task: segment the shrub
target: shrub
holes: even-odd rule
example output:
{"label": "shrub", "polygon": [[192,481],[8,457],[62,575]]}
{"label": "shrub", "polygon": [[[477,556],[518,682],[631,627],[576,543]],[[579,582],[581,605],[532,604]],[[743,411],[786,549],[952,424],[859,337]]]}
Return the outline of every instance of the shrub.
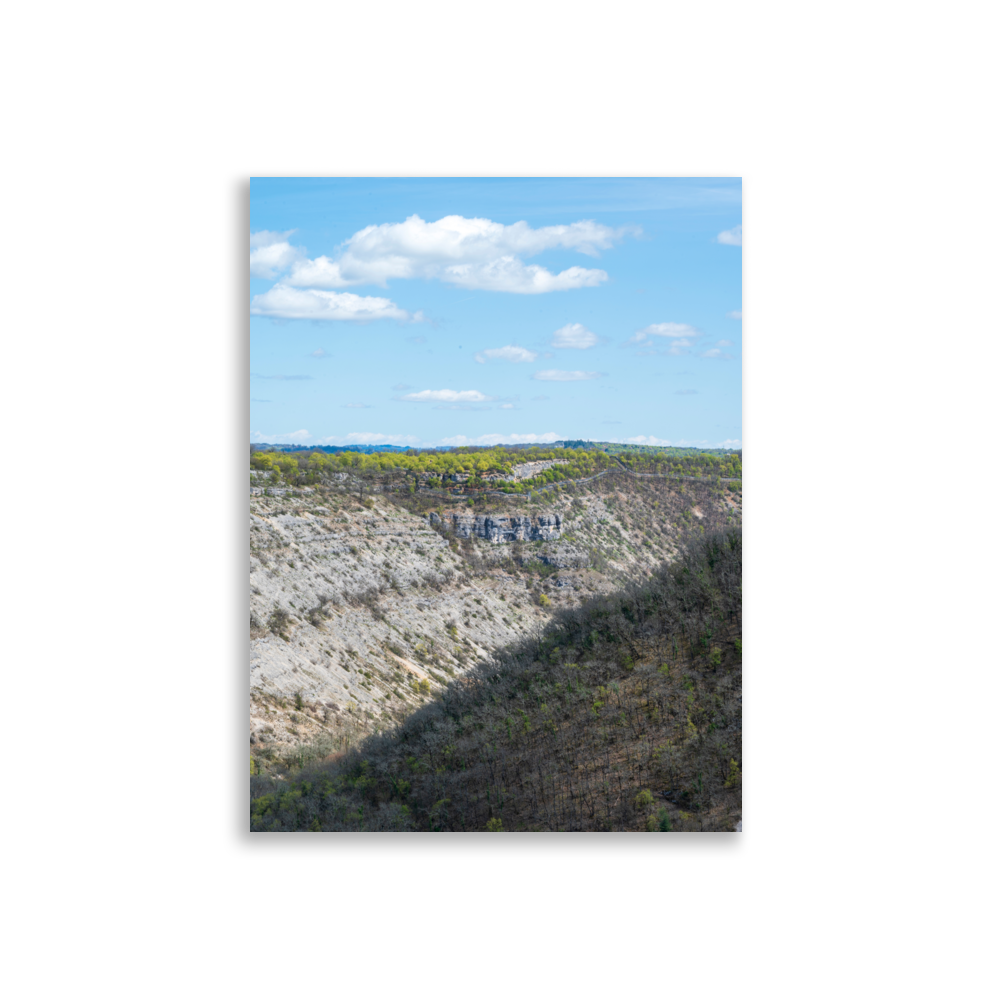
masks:
{"label": "shrub", "polygon": [[543,593],[541,593],[538,598],[538,602],[541,607],[546,608],[550,607],[552,602],[548,596]]}
{"label": "shrub", "polygon": [[665,832],[671,832],[671,827],[669,813],[665,808],[661,808],[655,815],[650,817],[647,829],[654,831]]}
{"label": "shrub", "polygon": [[487,821],[486,828],[487,832],[502,832],[502,818],[494,817]]}
{"label": "shrub", "polygon": [[647,789],[643,789],[635,798],[635,805],[636,809],[642,809],[652,805],[654,802],[654,797],[651,791]]}

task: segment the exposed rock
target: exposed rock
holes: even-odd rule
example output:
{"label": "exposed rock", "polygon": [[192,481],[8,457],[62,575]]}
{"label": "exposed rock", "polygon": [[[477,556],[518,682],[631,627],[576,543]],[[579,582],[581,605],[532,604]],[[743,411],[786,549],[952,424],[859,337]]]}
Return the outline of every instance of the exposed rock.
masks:
{"label": "exposed rock", "polygon": [[533,517],[526,515],[474,515],[455,513],[445,515],[444,519],[432,512],[428,517],[432,526],[441,524],[460,538],[478,537],[496,543],[519,541],[549,541],[559,538],[561,533],[561,517],[557,514],[544,514]]}

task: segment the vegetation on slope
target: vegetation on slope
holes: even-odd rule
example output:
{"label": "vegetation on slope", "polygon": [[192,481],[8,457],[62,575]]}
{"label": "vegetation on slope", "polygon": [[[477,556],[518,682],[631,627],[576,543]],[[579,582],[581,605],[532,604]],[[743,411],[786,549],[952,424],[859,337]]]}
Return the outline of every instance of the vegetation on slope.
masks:
{"label": "vegetation on slope", "polygon": [[[273,481],[299,485],[315,484],[337,473],[348,473],[354,476],[407,480],[414,489],[442,487],[456,474],[470,477],[463,489],[499,489],[513,494],[547,484],[590,477],[604,471],[621,469],[622,465],[634,472],[659,475],[737,478],[741,477],[741,453],[723,453],[693,449],[633,449],[623,446],[612,455],[594,447],[513,449],[503,448],[461,448],[450,451],[428,450],[423,451],[360,453],[352,450],[330,455],[319,450],[289,452],[251,448],[250,468],[258,472],[270,473]],[[559,463],[520,483],[505,483],[488,477],[509,476],[516,465],[539,461],[554,461]]]}
{"label": "vegetation on slope", "polygon": [[386,734],[368,738],[356,748],[290,774],[288,779],[251,777],[251,830],[260,831],[456,830],[463,831],[576,830],[732,830],[741,813],[741,534],[737,528],[694,537],[682,555],[647,581],[558,614],[542,637],[509,647],[447,687],[435,701]]}

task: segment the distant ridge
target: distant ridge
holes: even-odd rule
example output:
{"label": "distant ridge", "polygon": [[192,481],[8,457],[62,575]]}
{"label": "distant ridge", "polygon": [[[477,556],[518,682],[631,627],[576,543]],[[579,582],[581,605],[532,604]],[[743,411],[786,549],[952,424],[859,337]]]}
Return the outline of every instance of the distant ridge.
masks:
{"label": "distant ridge", "polygon": [[305,452],[319,452],[329,454],[352,452],[367,454],[381,452],[454,451],[481,451],[499,447],[506,450],[549,449],[558,448],[599,450],[611,455],[630,452],[649,452],[731,454],[743,449],[686,447],[665,445],[644,445],[578,440],[566,440],[553,442],[487,445],[477,446],[403,446],[388,444],[331,446],[257,442],[250,443],[253,450],[270,450],[288,453]]}

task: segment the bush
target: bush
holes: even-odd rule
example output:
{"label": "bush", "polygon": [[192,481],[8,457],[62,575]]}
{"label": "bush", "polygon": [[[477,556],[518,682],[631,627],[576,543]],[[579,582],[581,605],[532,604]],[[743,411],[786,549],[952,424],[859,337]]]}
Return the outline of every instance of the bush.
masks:
{"label": "bush", "polygon": [[486,830],[489,832],[502,832],[502,819],[496,817],[489,819],[486,825]]}
{"label": "bush", "polygon": [[651,815],[647,822],[647,830],[651,832],[671,832],[671,827],[669,813],[665,808],[661,808],[655,815]]}

